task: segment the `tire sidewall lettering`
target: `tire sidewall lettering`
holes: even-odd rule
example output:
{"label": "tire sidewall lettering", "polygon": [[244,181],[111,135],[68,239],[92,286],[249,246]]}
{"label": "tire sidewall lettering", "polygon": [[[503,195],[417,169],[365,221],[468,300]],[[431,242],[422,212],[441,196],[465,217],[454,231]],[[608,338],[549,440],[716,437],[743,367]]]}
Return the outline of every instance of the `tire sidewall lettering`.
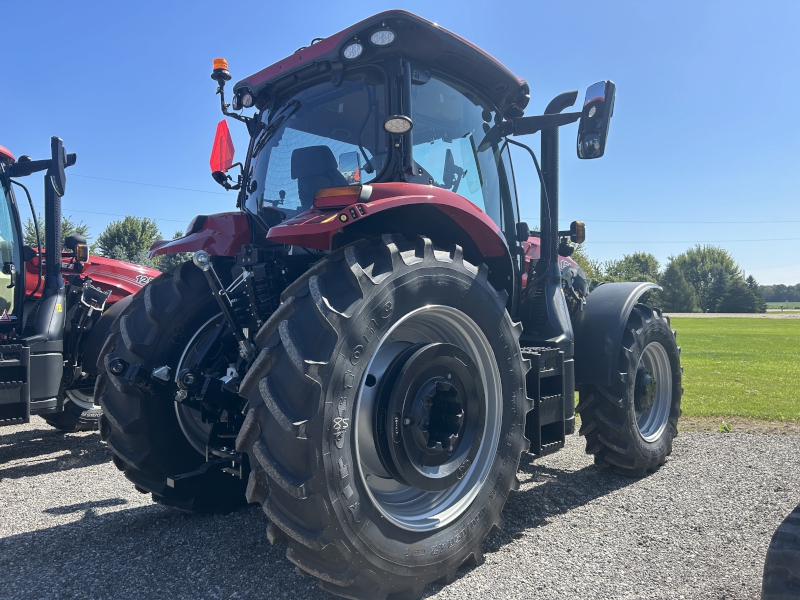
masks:
{"label": "tire sidewall lettering", "polygon": [[[488,286],[476,287],[476,277],[453,265],[441,264],[420,268],[402,267],[379,286],[373,296],[363,298],[367,308],[340,337],[325,400],[325,437],[323,447],[330,457],[325,463],[331,487],[329,492],[333,509],[339,513],[346,536],[370,560],[400,561],[409,567],[440,566],[442,561],[461,563],[475,536],[484,537],[492,525],[492,520],[504,503],[511,480],[515,475],[519,456],[512,453],[521,445],[524,416],[520,404],[523,393],[520,361],[515,362],[512,352],[519,352],[513,330],[504,309],[500,309]],[[408,312],[426,304],[429,297],[442,297],[442,289],[447,290],[445,303],[465,312],[485,331],[495,354],[503,393],[503,407],[499,442],[494,463],[482,488],[470,507],[459,518],[443,529],[430,532],[413,532],[402,529],[387,521],[373,504],[362,478],[355,451],[355,420],[356,400],[366,369],[386,332]],[[390,535],[381,535],[383,528],[390,528]],[[442,285],[443,276],[453,285]],[[500,334],[491,336],[491,327]]]}

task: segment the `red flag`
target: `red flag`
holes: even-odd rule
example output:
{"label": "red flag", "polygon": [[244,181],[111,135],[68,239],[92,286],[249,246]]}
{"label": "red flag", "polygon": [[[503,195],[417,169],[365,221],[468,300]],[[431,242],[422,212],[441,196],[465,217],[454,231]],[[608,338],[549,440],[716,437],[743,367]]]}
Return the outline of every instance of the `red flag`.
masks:
{"label": "red flag", "polygon": [[226,120],[223,120],[218,123],[210,160],[211,171],[227,171],[232,165],[235,151],[233,143]]}

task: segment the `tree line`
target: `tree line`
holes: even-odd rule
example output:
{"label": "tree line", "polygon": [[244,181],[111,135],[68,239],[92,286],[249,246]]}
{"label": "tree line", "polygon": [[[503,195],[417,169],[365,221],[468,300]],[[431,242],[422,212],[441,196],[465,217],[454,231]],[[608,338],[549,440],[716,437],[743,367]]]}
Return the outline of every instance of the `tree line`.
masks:
{"label": "tree line", "polygon": [[[110,223],[90,246],[90,252],[96,255],[124,261],[159,270],[166,271],[183,262],[191,259],[191,253],[181,253],[148,258],[147,253],[154,242],[165,239],[154,220],[144,217],[127,216],[120,220]],[[67,237],[77,234],[90,239],[88,226],[82,222],[76,222],[69,216],[62,216],[62,243]],[[29,216],[24,226],[24,243],[32,247],[37,245],[35,226],[32,218]],[[42,244],[45,237],[43,220],[37,215],[37,219]],[[173,234],[172,239],[183,236],[183,232],[177,231]]]}
{"label": "tree line", "polygon": [[669,257],[666,266],[662,269],[657,259],[651,253],[639,252],[624,255],[621,259],[602,262],[590,259],[583,247],[576,248],[573,258],[578,262],[595,285],[608,282],[627,281],[647,281],[659,284],[663,290],[652,294],[651,303],[669,312],[766,313],[766,300],[764,290],[752,275],[746,276],[728,251],[720,247],[708,245],[697,245],[678,255]]}
{"label": "tree line", "polygon": [[800,302],[800,284],[789,286],[781,284],[774,285],[768,285],[762,286],[762,290],[765,302]]}

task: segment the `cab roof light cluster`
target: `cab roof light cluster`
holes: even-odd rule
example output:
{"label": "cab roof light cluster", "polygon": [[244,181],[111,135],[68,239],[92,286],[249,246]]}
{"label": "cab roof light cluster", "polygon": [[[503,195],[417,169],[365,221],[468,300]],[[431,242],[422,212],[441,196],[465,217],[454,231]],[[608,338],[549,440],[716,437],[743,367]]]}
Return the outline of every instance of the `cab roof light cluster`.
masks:
{"label": "cab roof light cluster", "polygon": [[364,50],[363,46],[359,41],[354,41],[345,47],[343,51],[343,57],[348,60],[354,60],[361,56]]}
{"label": "cab roof light cluster", "polygon": [[[382,23],[380,28],[370,34],[369,40],[372,45],[381,48],[391,45],[396,39],[396,35],[394,31],[386,27],[385,23]],[[342,52],[343,57],[347,60],[354,60],[362,56],[365,49],[363,43],[357,38],[345,46]]]}
{"label": "cab roof light cluster", "polygon": [[391,44],[395,41],[395,33],[391,30],[385,27],[372,33],[370,37],[370,40],[373,45],[381,47],[387,46]]}

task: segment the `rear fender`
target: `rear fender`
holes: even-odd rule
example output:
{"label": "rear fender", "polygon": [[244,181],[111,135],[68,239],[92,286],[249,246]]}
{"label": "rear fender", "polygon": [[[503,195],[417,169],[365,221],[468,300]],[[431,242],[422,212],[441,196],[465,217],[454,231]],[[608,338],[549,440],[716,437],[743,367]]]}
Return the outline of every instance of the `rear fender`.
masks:
{"label": "rear fender", "polygon": [[241,246],[251,243],[251,231],[247,216],[242,211],[206,215],[200,215],[194,219],[187,235],[173,240],[164,240],[156,242],[151,246],[148,257],[152,258],[160,255],[171,254],[204,250],[213,256],[234,256],[241,251]]}
{"label": "rear fender", "polygon": [[513,297],[513,267],[510,253],[504,236],[494,221],[478,207],[455,193],[430,186],[405,183],[374,184],[370,199],[336,210],[321,210],[313,208],[268,230],[267,240],[272,242],[321,250],[333,250],[360,239],[373,238],[383,234],[401,234],[408,238],[423,235],[432,239],[438,247],[449,248],[456,244],[463,248],[465,259],[474,264],[486,262],[490,270],[490,281],[496,290],[506,290]]}
{"label": "rear fender", "polygon": [[579,313],[573,322],[575,338],[575,375],[577,384],[610,385],[618,375],[619,371],[618,361],[625,327],[635,305],[643,294],[654,289],[661,290],[659,286],[653,283],[623,282],[625,283],[607,283],[599,286],[588,295],[583,312]]}

